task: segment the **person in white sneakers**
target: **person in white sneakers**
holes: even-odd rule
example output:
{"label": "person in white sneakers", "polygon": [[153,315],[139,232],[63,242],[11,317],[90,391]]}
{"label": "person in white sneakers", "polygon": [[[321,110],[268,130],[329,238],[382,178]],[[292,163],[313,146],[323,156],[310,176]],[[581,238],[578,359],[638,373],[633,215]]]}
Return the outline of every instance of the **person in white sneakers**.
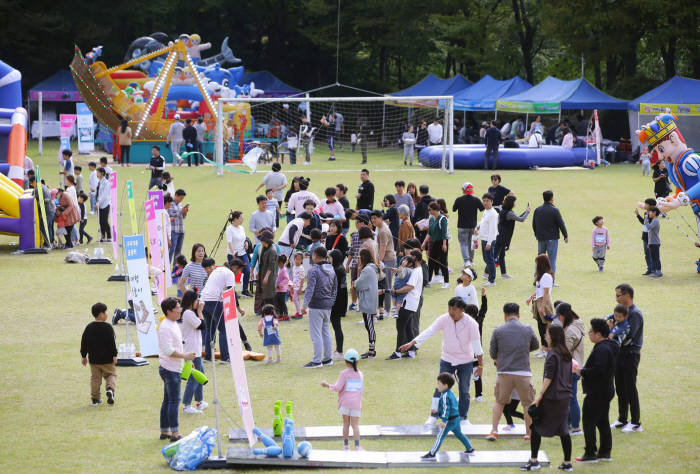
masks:
{"label": "person in white sneakers", "polygon": [[[459,401],[458,412],[462,421],[467,420],[470,402],[469,387],[472,374],[481,377],[483,369],[483,351],[481,346],[478,322],[465,313],[466,304],[459,297],[452,297],[448,303],[448,312],[440,316],[425,330],[412,340],[399,348],[400,351],[406,351],[414,346],[419,347],[436,332],[443,331],[443,342],[439,369],[440,373],[446,372],[457,376],[459,387]],[[431,413],[425,424],[433,424],[437,422],[437,412],[440,393],[435,390],[431,404]],[[476,354],[478,362],[478,368],[474,372],[472,360]]]}
{"label": "person in white sneakers", "polygon": [[483,286],[495,286],[496,269],[495,264],[494,247],[496,239],[498,235],[498,214],[493,207],[494,198],[492,194],[487,193],[482,196],[482,200],[484,207],[481,220],[477,228],[475,233],[480,236],[482,243],[482,254],[486,267],[485,271],[488,276],[488,281],[483,283]]}
{"label": "person in white sneakers", "polygon": [[181,166],[184,162],[180,155],[179,151],[184,142],[183,132],[185,125],[180,119],[180,115],[176,113],[174,117],[175,121],[170,126],[166,140],[169,144],[173,158],[173,165]]}

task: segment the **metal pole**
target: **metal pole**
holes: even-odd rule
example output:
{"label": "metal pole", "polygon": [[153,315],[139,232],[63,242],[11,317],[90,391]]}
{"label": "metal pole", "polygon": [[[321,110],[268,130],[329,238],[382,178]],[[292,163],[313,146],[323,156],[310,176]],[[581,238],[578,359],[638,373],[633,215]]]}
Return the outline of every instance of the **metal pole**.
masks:
{"label": "metal pole", "polygon": [[451,125],[449,129],[449,138],[448,142],[449,150],[449,173],[452,174],[454,173],[454,127],[452,124],[454,121],[454,104],[453,100],[449,100],[449,107],[450,121]]}
{"label": "metal pole", "polygon": [[385,116],[386,108],[386,104],[384,101],[383,105],[382,124],[382,132],[381,145],[382,149],[384,147],[385,139]]}
{"label": "metal pole", "polygon": [[217,120],[215,124],[216,128],[215,135],[215,160],[217,164],[216,174],[219,176],[223,176],[223,165],[224,161],[223,156],[224,152],[223,139],[223,123],[224,119],[223,110],[223,103],[220,98],[217,102]]}
{"label": "metal pole", "polygon": [[41,157],[43,154],[43,92],[39,92],[38,97],[38,128],[39,126],[38,135],[38,153]]}
{"label": "metal pole", "polygon": [[216,371],[215,342],[215,338],[211,338],[210,342],[212,359],[211,363],[212,365],[212,377],[214,393],[214,398],[213,402],[215,406],[216,425],[217,439],[217,447],[218,457],[221,458],[222,456],[221,438],[220,425],[220,409],[218,395],[218,391]]}
{"label": "metal pole", "polygon": [[[306,113],[306,117],[309,122],[311,121],[311,115],[310,106],[310,102],[307,102]],[[309,93],[305,93],[307,101],[310,97]]]}
{"label": "metal pole", "polygon": [[526,132],[528,130],[529,118],[529,112],[526,112],[526,119],[525,128]]}

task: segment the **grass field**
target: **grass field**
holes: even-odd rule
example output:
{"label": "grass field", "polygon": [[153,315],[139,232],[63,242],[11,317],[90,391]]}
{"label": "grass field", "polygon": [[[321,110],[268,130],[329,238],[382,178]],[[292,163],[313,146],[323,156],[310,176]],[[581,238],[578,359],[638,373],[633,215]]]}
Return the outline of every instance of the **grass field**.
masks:
{"label": "grass field", "polygon": [[[644,278],[640,226],[633,214],[635,203],[651,194],[652,183],[641,175],[640,167],[620,165],[593,171],[503,171],[504,184],[518,195],[517,209],[541,204],[541,191],[552,188],[570,233],[569,244],[560,243],[555,298],[570,302],[585,321],[610,313],[615,303],[614,285],[628,281],[637,291],[636,303],[644,312],[646,329],[638,382],[644,433],[631,435],[614,434],[613,464],[574,467],[585,472],[696,472],[700,454],[700,430],[697,343],[699,337],[697,293],[700,279],[694,263],[699,253],[673,223],[688,231],[678,212],[683,212],[692,225],[689,210],[676,211],[661,224],[663,279]],[[13,255],[15,238],[0,236],[0,274],[5,285],[0,338],[0,416],[2,420],[0,472],[162,472],[169,470],[159,451],[163,443],[157,440],[162,387],[155,358],[144,368],[119,368],[116,406],[89,407],[89,370],[80,366],[79,345],[83,327],[92,320],[89,309],[95,301],[104,301],[110,309],[124,306],[124,283],[105,282],[113,267],[63,264],[64,250],[45,255]],[[279,365],[246,362],[255,419],[262,428],[271,426],[273,401],[293,400],[297,426],[337,424],[336,397],[320,387],[321,379],[334,380],[341,366],[306,371],[300,367],[311,358],[311,348],[305,320],[282,324],[283,362]],[[362,424],[417,424],[426,418],[442,343],[438,335],[427,343],[416,360],[384,361],[396,342],[393,319],[377,323],[377,359],[360,363],[366,379]],[[230,209],[254,211],[255,188],[263,176],[228,173],[220,178],[208,167],[171,169],[177,188],[185,188],[192,209],[186,221],[185,254],[196,241],[211,249]],[[503,321],[501,307],[510,300],[521,304],[524,321],[535,325],[523,303],[532,291],[532,268],[537,249],[529,220],[517,226],[507,263],[514,280],[497,280],[497,286],[488,289],[489,309],[485,323],[484,342],[487,347],[492,329]],[[369,166],[378,197],[393,191],[395,178],[430,185],[432,196],[445,198],[450,205],[460,192],[461,182],[472,181],[479,196],[489,184],[488,171],[457,171],[452,175],[421,168],[403,169],[398,156],[370,157]],[[321,195],[325,187],[341,182],[354,191],[359,183],[359,154],[340,153],[336,163],[328,163],[319,149],[312,167],[282,167],[289,175],[312,176],[311,189]],[[600,274],[591,259],[591,217],[603,215],[613,240],[604,272]],[[240,424],[230,370],[217,364],[222,405],[230,416],[222,418],[223,431]],[[472,404],[468,418],[474,423],[490,422],[495,370],[490,359],[485,357],[485,402]],[[454,273],[451,290],[426,289],[421,328],[443,313],[454,290]],[[343,322],[347,348],[366,349],[366,335],[357,313],[349,313]],[[34,146],[29,153],[43,169],[42,174],[53,188],[57,185],[55,142],[44,147],[44,156],[39,159]],[[429,440],[375,441],[363,441],[366,450],[428,450]],[[143,167],[119,168],[120,194],[126,178],[133,180],[138,203],[144,197],[149,175]],[[203,424],[215,425],[212,406],[202,415],[179,416],[184,434]],[[529,444],[520,440],[500,440],[495,444],[473,438],[475,449],[529,449]],[[258,322],[251,310],[242,321],[255,349],[263,350],[255,328]],[[559,439],[546,439],[542,444],[555,467],[562,461]],[[450,266],[458,270],[461,260],[453,221]],[[543,363],[533,356],[531,363],[539,390]],[[583,453],[583,437],[574,437],[574,456]],[[461,449],[457,440],[447,440],[443,450]],[[125,341],[124,323],[116,328],[118,343]],[[92,215],[88,229],[95,236],[98,221]],[[339,447],[340,443],[316,443],[317,448]],[[205,400],[212,401],[211,383],[205,387]],[[218,263],[226,257],[224,247],[215,256]],[[616,419],[617,401],[612,401],[611,419]],[[245,310],[252,309],[252,300],[243,300]]]}

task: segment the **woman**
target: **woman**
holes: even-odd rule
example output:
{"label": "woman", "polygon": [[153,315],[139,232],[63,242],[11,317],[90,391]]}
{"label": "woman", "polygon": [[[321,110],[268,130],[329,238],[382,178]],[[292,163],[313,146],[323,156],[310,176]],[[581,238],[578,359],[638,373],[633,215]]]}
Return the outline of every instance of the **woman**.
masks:
{"label": "woman", "polygon": [[514,230],[515,222],[524,222],[530,212],[530,207],[529,202],[526,209],[522,214],[518,215],[513,211],[517,198],[512,194],[506,196],[503,202],[501,210],[499,213],[498,230],[498,234],[495,246],[494,254],[499,264],[501,274],[501,278],[509,279],[513,277],[507,273],[505,256],[506,252],[509,248],[512,238]]}
{"label": "woman", "polygon": [[193,290],[200,294],[203,287],[204,281],[208,275],[202,264],[203,259],[207,257],[206,251],[204,245],[200,243],[195,243],[192,248],[191,257],[190,261],[183,270],[182,275],[178,281],[178,287],[181,293],[184,295],[188,288],[185,286],[187,281],[189,289]]}
{"label": "woman", "polygon": [[64,248],[73,248],[73,233],[74,225],[80,221],[80,213],[76,204],[72,197],[67,192],[60,188],[59,187],[57,194],[59,206],[57,207],[56,216],[62,216],[65,218],[66,242]]}
{"label": "woman", "polygon": [[550,347],[545,363],[542,388],[538,397],[535,401],[539,418],[531,424],[531,457],[527,464],[521,467],[521,470],[538,470],[540,466],[537,460],[542,437],[548,437],[559,436],[564,454],[564,461],[558,469],[572,471],[571,458],[572,445],[568,427],[569,401],[571,396],[572,364],[572,357],[565,344],[564,337],[564,331],[560,325],[550,326],[545,336]]}
{"label": "woman", "polygon": [[526,301],[527,306],[533,301],[532,310],[533,318],[537,320],[538,328],[541,340],[542,349],[537,353],[537,357],[541,358],[545,357],[548,346],[545,336],[546,330],[555,316],[551,298],[551,291],[553,284],[553,275],[549,257],[545,254],[540,254],[535,258],[536,270],[535,281],[536,291]]}
{"label": "woman", "polygon": [[530,135],[534,134],[539,129],[540,133],[544,133],[544,129],[543,125],[541,121],[541,117],[539,114],[531,124],[530,129]]}
{"label": "woman", "polygon": [[348,243],[346,238],[342,231],[342,223],[337,219],[330,222],[325,242],[325,248],[330,252],[335,249],[339,250],[342,256],[347,255],[348,247]]}
{"label": "woman", "polygon": [[[584,339],[587,334],[584,323],[572,309],[570,303],[562,302],[556,305],[556,314],[560,323],[564,329],[566,346],[573,358],[581,367],[584,363]],[[580,407],[577,398],[577,383],[580,378],[575,372],[572,377],[572,393],[570,401],[569,414],[570,435],[579,435],[583,433],[580,426],[581,416]]]}
{"label": "woman", "polygon": [[[422,248],[427,250],[429,259],[428,263],[429,279],[439,271],[443,276],[443,281],[442,288],[445,289],[449,288],[449,272],[447,266],[447,251],[448,225],[447,218],[441,214],[440,206],[436,201],[432,201],[429,205],[429,211],[430,215],[429,220],[428,233],[423,243]],[[432,284],[437,281],[434,277],[431,281]]]}
{"label": "woman", "polygon": [[242,271],[243,275],[242,286],[243,290],[240,295],[247,297],[253,297],[249,290],[250,268],[250,260],[247,252],[248,246],[244,227],[243,226],[243,213],[240,211],[233,211],[229,218],[229,224],[225,231],[228,249],[227,261],[231,262],[236,257],[245,264]]}
{"label": "woman", "polygon": [[124,119],[121,121],[121,125],[118,131],[118,135],[120,151],[121,161],[121,166],[125,166],[125,163],[128,168],[130,166],[129,162],[130,158],[130,149],[132,142],[132,131],[128,124],[128,120]]}
{"label": "woman", "polygon": [[573,148],[574,146],[575,141],[574,136],[570,128],[566,128],[563,133],[564,135],[562,141],[562,148],[569,149]]}
{"label": "woman", "polygon": [[398,207],[398,214],[401,222],[398,234],[398,253],[403,255],[403,249],[406,243],[407,242],[415,237],[415,230],[410,219],[410,210],[408,206],[403,204]]}
{"label": "woman", "polygon": [[300,184],[299,184],[301,177],[294,177],[290,186],[288,190],[285,195],[284,201],[286,209],[286,215],[287,223],[289,223],[295,218],[295,214],[294,210],[289,208],[289,201],[292,195],[300,190]]}
{"label": "woman", "polygon": [[164,188],[163,191],[173,197],[175,196],[175,191],[174,182],[172,177],[170,173],[166,171],[167,172],[163,172],[162,179],[162,184]]}
{"label": "woman", "polygon": [[262,301],[262,306],[269,304],[274,304],[274,297],[276,293],[276,285],[278,269],[277,259],[278,255],[276,248],[272,243],[274,235],[271,231],[267,230],[260,233],[259,239],[261,244],[259,258],[258,287],[261,293]]}
{"label": "woman", "polygon": [[379,303],[378,298],[378,281],[379,271],[372,254],[368,248],[361,248],[359,254],[360,261],[359,270],[359,275],[355,282],[355,286],[358,296],[358,304],[359,310],[363,315],[364,324],[368,334],[369,346],[369,350],[360,357],[364,359],[376,357],[375,345],[376,343],[376,335],[374,327],[374,315],[376,314]]}
{"label": "woman", "polygon": [[344,337],[341,325],[341,318],[345,317],[346,313],[348,297],[347,284],[347,277],[343,262],[345,253],[336,248],[329,252],[332,265],[333,265],[337,281],[337,293],[330,315],[330,321],[334,332],[336,344],[336,349],[332,356],[333,360],[344,360],[343,349]]}
{"label": "woman", "polygon": [[416,135],[416,139],[415,148],[419,157],[420,151],[428,145],[428,136],[427,125],[425,121],[421,121]]}
{"label": "woman", "polygon": [[416,204],[417,205],[420,200],[420,197],[418,193],[417,185],[413,182],[409,182],[407,185],[406,189],[406,193],[410,195],[413,200],[414,204],[414,208]]}

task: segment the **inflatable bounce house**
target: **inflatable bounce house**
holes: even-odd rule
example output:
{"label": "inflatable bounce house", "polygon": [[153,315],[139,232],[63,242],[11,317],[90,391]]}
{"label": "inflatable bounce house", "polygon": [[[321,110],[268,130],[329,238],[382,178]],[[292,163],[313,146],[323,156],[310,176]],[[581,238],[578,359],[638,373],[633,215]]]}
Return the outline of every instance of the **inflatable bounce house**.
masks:
{"label": "inflatable bounce house", "polygon": [[21,73],[0,60],[0,234],[18,236],[21,251],[36,248],[39,241],[39,222],[36,205],[31,190],[24,191],[24,162],[27,144],[27,112],[21,105]]}
{"label": "inflatable bounce house", "polygon": [[[163,32],[133,40],[126,53],[123,64],[108,67],[99,59],[103,49],[99,45],[83,56],[76,45],[70,68],[77,87],[86,103],[98,120],[114,133],[123,119],[128,119],[135,141],[164,141],[176,114],[183,120],[203,118],[209,131],[213,131],[217,119],[216,100],[220,97],[254,97],[262,92],[253,83],[242,86],[237,85],[244,73],[243,66],[224,68],[225,63],[240,63],[228,45],[228,37],[223,42],[220,54],[207,58],[201,58],[201,51],[211,48],[211,43],[202,43],[199,34],[181,35],[172,42]],[[223,119],[234,124],[246,133],[251,127],[249,103],[226,104]]]}

